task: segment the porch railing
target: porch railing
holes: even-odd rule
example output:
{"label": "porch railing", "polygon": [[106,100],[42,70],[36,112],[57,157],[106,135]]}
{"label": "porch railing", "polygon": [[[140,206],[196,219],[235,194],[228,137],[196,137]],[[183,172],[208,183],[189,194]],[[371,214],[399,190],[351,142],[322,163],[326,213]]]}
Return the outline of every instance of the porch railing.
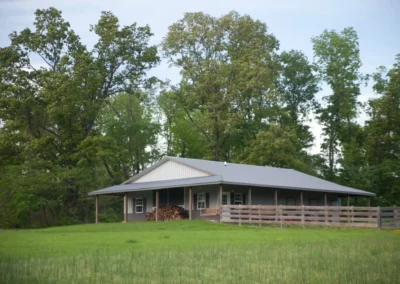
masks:
{"label": "porch railing", "polygon": [[333,226],[356,227],[379,228],[400,228],[400,211],[398,207],[375,207],[315,206],[288,206],[280,205],[276,206],[260,205],[222,205],[221,210],[220,222],[225,223],[250,224],[257,224],[260,226],[263,224],[279,224],[282,226],[285,224],[296,224],[304,226],[310,225]]}

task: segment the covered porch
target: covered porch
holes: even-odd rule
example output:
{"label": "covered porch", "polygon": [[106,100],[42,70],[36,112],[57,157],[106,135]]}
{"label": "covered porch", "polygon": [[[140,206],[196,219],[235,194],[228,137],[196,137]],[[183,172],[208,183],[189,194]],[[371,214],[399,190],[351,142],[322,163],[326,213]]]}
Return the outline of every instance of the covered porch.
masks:
{"label": "covered porch", "polygon": [[[350,198],[354,195],[328,192],[297,190],[292,189],[276,188],[254,187],[239,185],[216,183],[190,186],[151,188],[139,188],[127,189],[123,192],[113,193],[106,192],[95,195],[96,208],[95,217],[96,223],[99,223],[100,201],[100,195],[117,195],[123,197],[124,201],[123,212],[123,222],[131,222],[144,221],[147,213],[155,211],[155,221],[158,221],[159,211],[160,206],[178,206],[183,208],[188,211],[189,220],[196,219],[204,219],[220,222],[220,210],[223,205],[273,205],[296,206],[350,206]],[[370,196],[364,196],[367,200],[368,208],[370,205]],[[344,197],[345,204],[341,204]]]}

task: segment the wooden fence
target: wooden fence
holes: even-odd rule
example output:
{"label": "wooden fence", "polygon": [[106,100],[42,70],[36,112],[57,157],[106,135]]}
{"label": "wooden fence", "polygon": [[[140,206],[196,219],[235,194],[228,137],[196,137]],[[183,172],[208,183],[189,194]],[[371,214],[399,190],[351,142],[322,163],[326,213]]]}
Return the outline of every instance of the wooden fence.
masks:
{"label": "wooden fence", "polygon": [[399,207],[362,207],[326,206],[283,206],[247,205],[223,205],[221,208],[220,222],[225,223],[250,224],[257,224],[260,226],[263,224],[279,224],[282,226],[285,224],[297,224],[305,226],[310,225],[333,226],[362,227],[375,228],[400,227]]}
{"label": "wooden fence", "polygon": [[380,207],[380,214],[379,227],[382,228],[400,228],[400,208],[398,207]]}

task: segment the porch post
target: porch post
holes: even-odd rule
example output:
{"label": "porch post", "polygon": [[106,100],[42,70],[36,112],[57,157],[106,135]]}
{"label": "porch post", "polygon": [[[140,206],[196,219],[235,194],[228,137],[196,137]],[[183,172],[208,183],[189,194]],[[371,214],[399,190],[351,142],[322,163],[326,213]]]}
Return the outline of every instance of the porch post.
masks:
{"label": "porch post", "polygon": [[328,223],[328,213],[327,209],[328,203],[327,193],[325,193],[325,223]]}
{"label": "porch post", "polygon": [[157,189],[156,194],[156,219],[155,217],[157,223],[158,220],[159,202],[159,192]]}
{"label": "porch post", "polygon": [[[368,197],[368,207],[370,207],[370,199],[372,198]],[[371,218],[371,212],[368,208],[368,214],[369,212],[368,217]]]}
{"label": "porch post", "polygon": [[96,224],[99,223],[99,195],[96,195],[95,204],[96,209],[95,210],[95,222]]}
{"label": "porch post", "polygon": [[300,195],[300,205],[303,206],[303,193],[301,190]]}
{"label": "porch post", "polygon": [[124,196],[125,207],[124,222],[128,222],[128,195],[126,192]]}
{"label": "porch post", "polygon": [[251,191],[251,187],[249,187],[248,190],[248,205],[252,205],[252,203],[251,196],[252,198],[251,194],[252,192]]}
{"label": "porch post", "polygon": [[219,207],[223,206],[222,205],[222,199],[223,189],[222,184],[220,184],[219,191]]}
{"label": "porch post", "polygon": [[275,205],[278,205],[278,191],[279,190],[275,189],[275,194],[274,198],[275,202]]}
{"label": "porch post", "polygon": [[193,199],[192,193],[192,189],[193,188],[189,187],[189,220],[192,220],[192,197]]}
{"label": "porch post", "polygon": [[348,194],[347,199],[347,207],[351,206],[350,205],[350,197]]}

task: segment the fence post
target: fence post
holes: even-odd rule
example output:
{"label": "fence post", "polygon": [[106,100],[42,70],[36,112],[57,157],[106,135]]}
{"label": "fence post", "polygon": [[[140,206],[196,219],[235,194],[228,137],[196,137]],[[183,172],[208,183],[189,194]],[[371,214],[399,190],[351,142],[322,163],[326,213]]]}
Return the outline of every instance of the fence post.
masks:
{"label": "fence post", "polygon": [[302,205],[301,214],[301,220],[303,228],[304,230],[305,226],[305,222],[304,209],[304,205]]}
{"label": "fence post", "polygon": [[279,205],[279,215],[280,219],[281,229],[283,227],[282,224],[282,207],[281,206],[283,205]]}
{"label": "fence post", "polygon": [[261,227],[261,207],[262,206],[258,205],[259,219],[259,227]]}
{"label": "fence post", "polygon": [[242,213],[241,204],[239,204],[239,226],[241,226],[241,215]]}
{"label": "fence post", "polygon": [[347,210],[347,222],[350,223],[350,217],[352,217],[348,214],[350,213],[349,207],[350,209],[349,204],[349,198],[348,196]]}
{"label": "fence post", "polygon": [[394,207],[393,211],[393,215],[394,221],[393,219],[394,223],[394,228],[397,228],[398,226],[398,215],[397,217],[398,213],[398,208],[396,207]]}
{"label": "fence post", "polygon": [[326,204],[325,206],[325,222],[327,225],[328,221],[328,208]]}
{"label": "fence post", "polygon": [[380,229],[382,225],[381,220],[381,209],[379,205],[377,208],[377,227]]}
{"label": "fence post", "polygon": [[354,223],[354,206],[351,206],[351,223]]}

